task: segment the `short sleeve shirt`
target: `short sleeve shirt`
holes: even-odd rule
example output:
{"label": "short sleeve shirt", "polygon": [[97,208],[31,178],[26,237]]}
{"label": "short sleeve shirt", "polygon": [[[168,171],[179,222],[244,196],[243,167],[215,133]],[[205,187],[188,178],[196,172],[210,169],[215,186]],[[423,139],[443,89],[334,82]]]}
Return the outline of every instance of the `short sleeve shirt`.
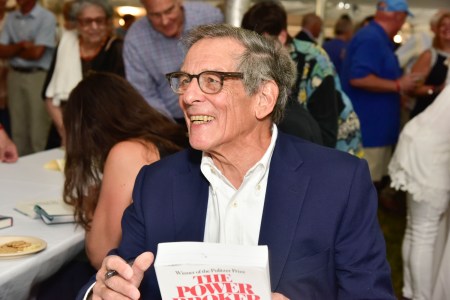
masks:
{"label": "short sleeve shirt", "polygon": [[358,31],[351,41],[347,49],[346,56],[343,65],[341,76],[343,88],[351,100],[361,123],[362,138],[364,147],[381,147],[395,144],[398,138],[400,126],[400,96],[398,93],[388,92],[379,93],[357,88],[351,86],[349,81],[352,79],[363,78],[371,74],[381,78],[392,80],[398,79],[402,74],[397,57],[395,56],[393,43],[380,25],[373,21],[369,25]]}
{"label": "short sleeve shirt", "polygon": [[14,57],[10,59],[10,65],[14,67],[32,68],[33,67],[41,68],[47,70],[49,67],[52,59],[56,44],[56,20],[54,16],[51,12],[36,4],[29,14],[24,15],[18,10],[15,11],[8,14],[3,30],[0,36],[0,44],[6,45],[13,44],[23,41],[31,41],[36,45],[45,46],[46,50],[41,58],[37,60],[26,60],[19,57]]}

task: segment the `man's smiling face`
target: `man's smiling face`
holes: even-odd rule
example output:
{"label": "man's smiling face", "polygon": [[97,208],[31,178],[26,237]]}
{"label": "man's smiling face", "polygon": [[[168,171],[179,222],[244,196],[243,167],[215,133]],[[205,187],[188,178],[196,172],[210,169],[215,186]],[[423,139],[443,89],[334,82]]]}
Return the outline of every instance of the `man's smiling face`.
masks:
{"label": "man's smiling face", "polygon": [[[184,112],[189,131],[189,138],[191,146],[196,149],[211,153],[220,153],[234,147],[239,147],[240,143],[254,131],[257,121],[254,110],[255,96],[250,96],[246,93],[242,79],[228,77],[224,82],[221,91],[216,94],[206,94],[200,89],[197,78],[192,80],[186,90],[179,98],[180,105]],[[244,51],[244,47],[235,40],[228,38],[209,38],[200,40],[193,45],[188,52],[181,70],[190,74],[198,74],[204,71],[237,72],[237,59]]]}

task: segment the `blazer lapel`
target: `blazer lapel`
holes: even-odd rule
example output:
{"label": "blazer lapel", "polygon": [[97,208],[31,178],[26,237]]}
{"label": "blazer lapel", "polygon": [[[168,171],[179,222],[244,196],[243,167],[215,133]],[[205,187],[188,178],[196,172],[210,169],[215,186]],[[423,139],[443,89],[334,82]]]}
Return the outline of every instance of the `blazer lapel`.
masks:
{"label": "blazer lapel", "polygon": [[190,153],[189,163],[186,172],[182,172],[177,175],[174,180],[173,195],[173,205],[175,229],[175,240],[180,241],[203,241],[208,200],[208,182],[201,172],[200,168],[201,156],[201,152],[193,150]]}
{"label": "blazer lapel", "polygon": [[274,290],[278,284],[293,241],[302,206],[309,182],[311,176],[301,173],[302,159],[297,149],[293,144],[292,140],[286,138],[280,131],[270,165],[270,170],[261,226],[259,240],[259,245],[268,245],[269,249],[269,261],[272,289]]}

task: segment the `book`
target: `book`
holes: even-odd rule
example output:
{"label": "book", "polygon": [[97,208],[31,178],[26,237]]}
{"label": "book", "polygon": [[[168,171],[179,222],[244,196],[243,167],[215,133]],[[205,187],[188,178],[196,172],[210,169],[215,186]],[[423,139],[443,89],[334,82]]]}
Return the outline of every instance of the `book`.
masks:
{"label": "book", "polygon": [[18,211],[18,212],[31,218],[36,219],[40,218],[40,216],[36,213],[34,209],[35,205],[41,205],[39,206],[46,205],[57,205],[55,206],[64,205],[62,206],[67,205],[61,200],[63,199],[50,199],[46,200],[36,200],[21,202],[16,204],[14,208],[14,210]]}
{"label": "book", "polygon": [[11,227],[13,224],[13,218],[9,216],[6,216],[0,215],[0,229]]}
{"label": "book", "polygon": [[251,246],[196,242],[175,242],[171,243],[159,243],[154,265],[162,299],[181,300],[197,299],[264,300],[271,299],[271,290],[267,246]]}
{"label": "book", "polygon": [[34,210],[39,217],[47,224],[52,224],[71,223],[75,222],[74,211],[73,207],[66,204],[61,201],[56,203],[43,203],[35,204]]}

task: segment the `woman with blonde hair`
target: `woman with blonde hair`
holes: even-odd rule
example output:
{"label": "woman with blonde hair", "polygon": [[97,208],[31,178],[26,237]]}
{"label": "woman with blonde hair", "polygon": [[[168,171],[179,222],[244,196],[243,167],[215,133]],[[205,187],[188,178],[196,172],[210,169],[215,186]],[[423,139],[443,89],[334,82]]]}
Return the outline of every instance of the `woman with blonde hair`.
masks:
{"label": "woman with blonde hair", "polygon": [[416,62],[413,66],[411,72],[416,73],[424,74],[424,81],[414,91],[412,95],[416,97],[416,102],[410,114],[410,118],[413,118],[423,111],[433,102],[436,97],[444,88],[450,62],[450,12],[446,12],[441,14],[437,22],[435,36],[433,40],[432,47],[421,54]]}
{"label": "woman with blonde hair", "polygon": [[402,247],[403,269],[403,296],[409,299],[431,299],[434,282],[433,277],[433,264],[441,259],[434,256],[440,220],[449,209],[450,197],[450,103],[450,85],[446,85],[444,89],[438,96],[434,102],[421,113],[407,123],[401,132],[398,143],[389,166],[389,174],[391,178],[393,187],[407,192],[407,208],[406,229],[404,235]]}

